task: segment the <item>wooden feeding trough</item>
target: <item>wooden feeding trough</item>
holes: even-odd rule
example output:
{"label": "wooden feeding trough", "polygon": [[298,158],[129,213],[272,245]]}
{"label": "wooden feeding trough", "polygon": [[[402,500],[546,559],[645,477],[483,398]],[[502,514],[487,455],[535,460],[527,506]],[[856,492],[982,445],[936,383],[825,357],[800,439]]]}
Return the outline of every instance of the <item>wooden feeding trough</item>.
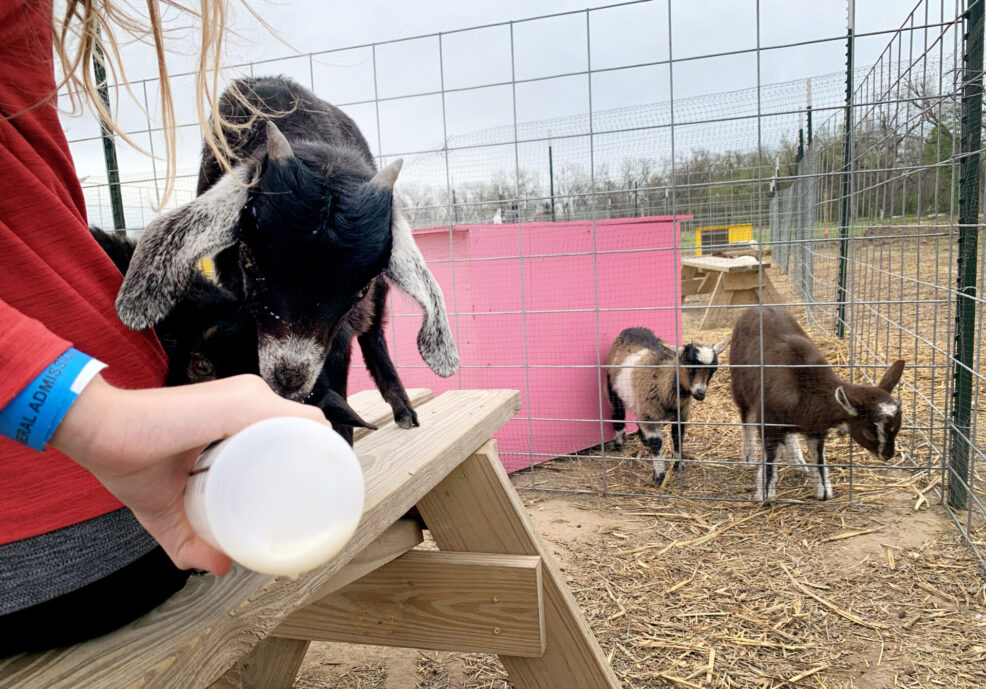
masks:
{"label": "wooden feeding trough", "polygon": [[[290,689],[312,639],[498,654],[518,689],[580,688],[611,689],[620,686],[565,583],[534,532],[522,504],[506,476],[490,437],[520,409],[519,393],[509,390],[451,390],[432,400],[430,390],[409,390],[422,426],[406,431],[390,423],[390,409],[376,391],[356,394],[349,401],[363,418],[384,428],[372,433],[357,433],[356,450],[364,470],[366,489],[365,511],[357,532],[341,554],[320,568],[294,579],[262,575],[237,567],[226,577],[193,576],[182,590],[151,613],[116,632],[70,648],[0,660],[0,685],[7,689],[76,689],[80,687],[163,689]],[[428,528],[441,551],[413,550],[422,540],[422,527]],[[415,505],[420,519],[405,516]]]}

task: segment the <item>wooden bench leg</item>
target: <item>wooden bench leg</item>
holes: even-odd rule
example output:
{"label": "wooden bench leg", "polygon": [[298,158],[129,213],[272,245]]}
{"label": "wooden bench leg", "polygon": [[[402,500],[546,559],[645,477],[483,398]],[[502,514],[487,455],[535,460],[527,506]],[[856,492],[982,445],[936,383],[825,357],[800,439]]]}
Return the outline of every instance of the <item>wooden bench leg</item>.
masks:
{"label": "wooden bench leg", "polygon": [[268,637],[259,642],[248,654],[244,656],[220,678],[210,685],[209,689],[291,689],[311,641]]}
{"label": "wooden bench leg", "polygon": [[699,330],[715,329],[722,318],[722,312],[728,309],[722,308],[729,305],[731,301],[731,293],[725,289],[723,275],[719,273],[708,305],[700,325]]}
{"label": "wooden bench leg", "polygon": [[699,277],[701,281],[697,288],[696,294],[706,294],[712,292],[720,274],[720,273],[709,271],[705,271],[703,272],[699,272]]}
{"label": "wooden bench leg", "polygon": [[516,689],[616,689],[620,685],[559,571],[537,537],[521,502],[500,463],[494,441],[489,441],[451,473],[418,503],[420,513],[438,546],[443,550],[541,556],[546,650],[541,658],[500,656]]}
{"label": "wooden bench leg", "polygon": [[263,640],[246,656],[237,663],[242,689],[291,689],[311,641],[268,637]]}
{"label": "wooden bench leg", "polygon": [[762,303],[766,304],[779,305],[785,303],[777,291],[766,271],[763,271],[763,282],[761,290],[761,297]]}

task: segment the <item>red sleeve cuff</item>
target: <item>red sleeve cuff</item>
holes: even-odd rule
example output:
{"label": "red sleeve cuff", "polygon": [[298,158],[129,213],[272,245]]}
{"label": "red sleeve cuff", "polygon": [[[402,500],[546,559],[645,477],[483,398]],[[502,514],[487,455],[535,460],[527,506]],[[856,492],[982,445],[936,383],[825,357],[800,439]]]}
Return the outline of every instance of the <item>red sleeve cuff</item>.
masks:
{"label": "red sleeve cuff", "polygon": [[40,322],[24,315],[0,299],[0,409],[4,406],[43,371],[45,367],[70,347],[72,343],[52,333]]}

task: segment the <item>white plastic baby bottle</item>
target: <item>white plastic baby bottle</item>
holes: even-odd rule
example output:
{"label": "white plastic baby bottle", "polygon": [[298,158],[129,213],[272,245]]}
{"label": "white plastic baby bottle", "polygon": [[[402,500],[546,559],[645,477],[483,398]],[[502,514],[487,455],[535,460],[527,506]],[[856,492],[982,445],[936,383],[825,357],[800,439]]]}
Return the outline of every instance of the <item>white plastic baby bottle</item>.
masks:
{"label": "white plastic baby bottle", "polygon": [[197,459],[185,491],[185,507],[193,528],[201,538],[249,569],[266,574],[295,576],[327,562],[344,548],[358,527],[364,504],[364,484],[362,471],[354,451],[343,438],[329,427],[308,419],[280,417],[259,421],[236,434],[207,448]]}

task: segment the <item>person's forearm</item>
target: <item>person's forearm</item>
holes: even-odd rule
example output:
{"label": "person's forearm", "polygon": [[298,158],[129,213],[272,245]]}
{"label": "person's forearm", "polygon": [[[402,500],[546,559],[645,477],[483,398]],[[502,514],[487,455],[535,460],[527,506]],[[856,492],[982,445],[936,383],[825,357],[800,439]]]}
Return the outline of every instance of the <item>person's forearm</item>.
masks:
{"label": "person's forearm", "polygon": [[128,506],[179,567],[205,569],[221,575],[231,567],[229,558],[196,537],[185,515],[183,494],[193,462],[208,443],[233,434],[258,420],[278,416],[297,416],[327,423],[320,409],[277,397],[258,376],[241,376],[180,387],[127,390],[115,388],[97,375],[73,404],[49,442],[96,476],[113,495]]}

